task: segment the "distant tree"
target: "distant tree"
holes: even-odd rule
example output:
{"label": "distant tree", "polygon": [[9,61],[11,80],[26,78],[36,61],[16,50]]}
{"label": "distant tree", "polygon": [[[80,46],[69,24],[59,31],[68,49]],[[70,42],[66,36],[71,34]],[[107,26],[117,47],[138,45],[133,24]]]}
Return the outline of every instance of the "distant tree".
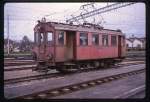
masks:
{"label": "distant tree", "polygon": [[25,35],[22,39],[20,46],[20,50],[24,52],[29,51],[30,51],[31,47],[30,48],[31,44],[31,43],[28,37],[26,36]]}
{"label": "distant tree", "polygon": [[119,29],[117,29],[117,32],[123,32]]}
{"label": "distant tree", "polygon": [[[10,53],[13,52],[14,47],[15,43],[15,41],[11,39],[9,39],[9,51]],[[7,50],[8,43],[8,39],[4,39],[5,50],[6,49]]]}

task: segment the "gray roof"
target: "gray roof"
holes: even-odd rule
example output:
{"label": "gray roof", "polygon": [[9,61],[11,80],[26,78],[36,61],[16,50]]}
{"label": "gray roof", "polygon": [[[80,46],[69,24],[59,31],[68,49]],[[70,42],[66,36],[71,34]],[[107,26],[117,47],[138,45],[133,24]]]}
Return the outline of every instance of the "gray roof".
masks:
{"label": "gray roof", "polygon": [[142,42],[145,42],[146,41],[145,37],[141,38],[133,37],[131,38],[127,38],[128,41],[133,42],[134,40],[138,40]]}
{"label": "gray roof", "polygon": [[96,33],[111,34],[115,34],[122,35],[124,34],[120,31],[122,30],[116,30],[104,29],[103,27],[96,25],[75,25],[62,23],[54,22],[46,22],[46,25],[51,26],[58,30],[65,30],[72,31],[91,32]]}

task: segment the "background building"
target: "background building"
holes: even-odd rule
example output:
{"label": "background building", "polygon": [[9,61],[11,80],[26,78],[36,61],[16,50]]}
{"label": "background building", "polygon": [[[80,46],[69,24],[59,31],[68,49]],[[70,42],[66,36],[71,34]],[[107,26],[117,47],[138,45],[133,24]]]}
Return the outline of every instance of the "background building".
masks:
{"label": "background building", "polygon": [[145,50],[145,46],[146,42],[145,44],[146,40],[145,37],[141,38],[136,37],[132,36],[132,37],[126,39],[126,46],[127,50]]}

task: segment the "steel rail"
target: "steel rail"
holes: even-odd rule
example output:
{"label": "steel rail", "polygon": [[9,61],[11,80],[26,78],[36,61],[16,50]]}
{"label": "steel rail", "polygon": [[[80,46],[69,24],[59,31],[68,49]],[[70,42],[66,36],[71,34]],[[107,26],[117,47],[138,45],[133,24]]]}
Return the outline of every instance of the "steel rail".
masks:
{"label": "steel rail", "polygon": [[23,77],[16,78],[12,79],[8,79],[4,80],[4,83],[5,85],[18,83],[23,82],[25,82],[35,80],[44,79],[54,77],[59,77],[63,74],[59,73],[51,73],[49,74],[43,74],[31,76]]}
{"label": "steel rail", "polygon": [[[43,79],[48,78],[52,78],[57,77],[55,78],[59,77],[64,76],[69,74],[64,74],[57,72],[59,73],[52,73],[46,74],[48,73],[44,74],[37,75],[31,76],[33,75],[25,77],[21,77],[17,78],[9,79],[4,80],[4,84],[8,85],[9,84],[13,84],[23,82],[28,82],[29,81]],[[86,69],[81,69],[78,71],[74,73],[71,74],[73,74],[85,72],[93,71],[97,70],[106,69],[104,68],[91,68],[93,67]],[[128,63],[123,64],[119,64],[111,67],[112,68],[119,68],[120,66],[120,68],[124,66],[128,66],[133,65],[142,64],[145,62],[142,62],[138,63],[132,63],[126,64]]]}
{"label": "steel rail", "polygon": [[32,99],[38,98],[45,99],[53,97],[62,95],[70,93],[81,90],[97,86],[98,85],[102,85],[100,84],[106,83],[117,80],[123,78],[133,75],[134,75],[145,72],[145,69],[139,69],[141,70],[137,70],[128,72],[115,75],[105,77],[92,80],[90,80],[83,82],[70,85],[64,86],[57,88],[44,91],[36,93],[34,93],[29,95],[19,96],[21,97],[17,97],[15,98]]}
{"label": "steel rail", "polygon": [[8,66],[7,67],[11,66],[15,66],[28,65],[33,65],[35,63],[29,62],[25,63],[21,63],[17,62],[19,63],[4,63],[4,66]]}
{"label": "steel rail", "polygon": [[123,7],[130,6],[128,5],[136,4],[134,2],[131,2],[127,3],[117,3],[103,7],[89,12],[83,14],[78,16],[73,17],[65,21],[69,22],[79,20],[83,18],[87,18],[95,15],[107,12],[113,10]]}
{"label": "steel rail", "polygon": [[[35,66],[33,65],[32,65],[28,67],[22,66],[20,64],[18,68],[18,66],[15,68],[4,68],[4,71],[14,71],[27,70],[31,69],[36,68],[36,64]],[[14,67],[14,66],[13,65],[13,67]]]}
{"label": "steel rail", "polygon": [[[19,70],[17,71],[22,70],[28,70],[36,67],[37,66],[33,66],[36,64],[31,64],[30,63],[31,67],[20,66],[22,65],[20,64],[16,66],[16,68],[8,68],[4,68],[4,71],[15,71]],[[122,62],[126,61],[124,62],[135,61],[143,61],[143,59],[134,59],[136,60],[132,59],[126,59]],[[27,62],[26,64],[22,64],[24,65],[28,65]],[[5,67],[9,67],[11,66],[7,66]],[[14,67],[15,67],[15,65],[13,66]],[[19,67],[18,68],[18,66],[19,66]]]}

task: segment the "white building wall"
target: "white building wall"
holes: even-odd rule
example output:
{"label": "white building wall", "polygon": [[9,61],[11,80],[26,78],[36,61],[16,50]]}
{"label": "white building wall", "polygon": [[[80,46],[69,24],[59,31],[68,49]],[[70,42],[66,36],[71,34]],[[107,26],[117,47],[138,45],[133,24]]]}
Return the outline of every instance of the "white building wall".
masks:
{"label": "white building wall", "polygon": [[138,47],[139,44],[142,48],[142,42],[136,39],[133,41],[133,47]]}
{"label": "white building wall", "polygon": [[130,41],[126,39],[126,46],[128,43],[128,47],[132,47],[132,43]]}

